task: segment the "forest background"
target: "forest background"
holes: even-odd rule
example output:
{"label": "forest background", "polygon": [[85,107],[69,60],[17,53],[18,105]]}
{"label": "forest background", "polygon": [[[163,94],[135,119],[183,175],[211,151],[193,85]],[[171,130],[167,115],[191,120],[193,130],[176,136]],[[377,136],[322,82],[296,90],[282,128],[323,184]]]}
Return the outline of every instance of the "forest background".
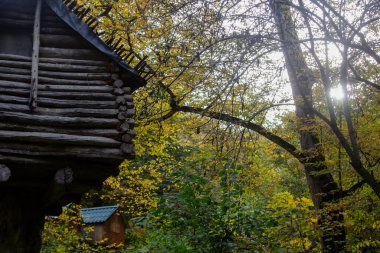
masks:
{"label": "forest background", "polygon": [[87,0],[78,3],[89,8],[99,22],[97,29],[104,40],[122,40],[126,49],[137,52],[135,60],[143,58],[154,73],[147,86],[135,92],[137,119],[136,159],[121,164],[119,176],[107,179],[101,191],[94,191],[84,196],[81,205],[87,207],[111,204],[120,205],[119,211],[128,225],[126,243],[115,249],[89,244],[86,236],[76,233],[75,225],[81,220],[71,213],[77,213],[77,208],[67,209],[57,218],[47,218],[43,239],[43,252],[346,252],[377,252],[380,248],[380,147],[379,143],[380,71],[380,2],[376,0],[165,0],[158,1],[137,0]]}

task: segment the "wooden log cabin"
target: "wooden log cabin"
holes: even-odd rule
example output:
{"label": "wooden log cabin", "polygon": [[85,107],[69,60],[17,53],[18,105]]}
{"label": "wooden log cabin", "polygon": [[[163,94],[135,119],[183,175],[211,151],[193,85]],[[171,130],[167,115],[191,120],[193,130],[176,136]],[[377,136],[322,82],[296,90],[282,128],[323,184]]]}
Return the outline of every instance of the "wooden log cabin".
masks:
{"label": "wooden log cabin", "polygon": [[[41,227],[43,215],[59,213],[63,204],[80,199],[81,194],[93,187],[99,187],[103,180],[118,172],[118,166],[123,160],[134,156],[134,147],[132,139],[135,135],[133,118],[134,110],[132,92],[144,85],[151,74],[142,58],[134,67],[130,66],[135,53],[126,51],[124,45],[112,40],[103,42],[93,28],[96,24],[96,18],[89,16],[89,10],[77,6],[75,1],[47,0],[0,0],[0,252],[5,252],[15,240],[31,240],[25,243],[26,252],[34,252],[31,248],[36,242],[30,234],[23,237],[22,226]],[[16,230],[21,233],[14,232],[19,238],[9,238],[2,235]],[[28,213],[25,221],[25,208]],[[24,223],[17,227],[15,223]],[[8,225],[7,221],[15,221]]]}

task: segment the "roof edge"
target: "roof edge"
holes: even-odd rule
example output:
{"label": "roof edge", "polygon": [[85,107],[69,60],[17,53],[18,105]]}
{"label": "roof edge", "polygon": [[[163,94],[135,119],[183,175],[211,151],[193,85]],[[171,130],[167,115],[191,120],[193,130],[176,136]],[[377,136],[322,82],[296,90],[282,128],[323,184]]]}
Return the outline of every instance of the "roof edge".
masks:
{"label": "roof edge", "polygon": [[121,57],[110,48],[103,40],[99,38],[97,34],[84,22],[74,13],[60,0],[44,0],[54,13],[58,16],[68,25],[75,31],[81,35],[85,39],[97,49],[119,65],[119,66],[130,74],[136,83],[131,85],[134,90],[146,85],[147,81],[139,75],[139,73],[133,68],[123,61]]}

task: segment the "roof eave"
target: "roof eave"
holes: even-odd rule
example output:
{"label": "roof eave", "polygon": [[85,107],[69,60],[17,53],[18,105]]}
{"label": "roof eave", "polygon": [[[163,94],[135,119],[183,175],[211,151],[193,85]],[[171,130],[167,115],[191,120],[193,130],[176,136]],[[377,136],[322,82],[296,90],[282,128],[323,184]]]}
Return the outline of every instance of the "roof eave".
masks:
{"label": "roof eave", "polygon": [[96,35],[94,31],[84,22],[80,19],[60,0],[44,0],[48,5],[62,20],[91,44],[101,52],[119,65],[123,70],[128,72],[131,76],[133,80],[132,85],[132,90],[135,90],[141,87],[146,85],[147,81],[139,75],[137,71],[121,59],[121,57],[108,47],[108,45]]}

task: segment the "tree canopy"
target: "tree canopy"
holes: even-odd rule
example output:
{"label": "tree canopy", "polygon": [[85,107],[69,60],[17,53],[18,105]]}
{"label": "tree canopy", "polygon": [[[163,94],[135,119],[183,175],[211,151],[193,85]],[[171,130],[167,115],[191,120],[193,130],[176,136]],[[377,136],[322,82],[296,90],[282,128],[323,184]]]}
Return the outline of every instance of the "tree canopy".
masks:
{"label": "tree canopy", "polygon": [[[284,249],[293,252],[376,252],[380,246],[380,181],[379,110],[380,46],[378,36],[380,25],[380,2],[376,0],[354,1],[326,0],[285,0],[251,1],[241,0],[131,1],[92,0],[83,2],[100,21],[98,28],[104,40],[121,38],[128,49],[138,53],[140,58],[145,58],[154,75],[145,87],[135,92],[138,132],[136,160],[122,163],[120,175],[106,181],[101,192],[90,193],[82,204],[117,203],[123,207],[123,214],[129,221],[128,252],[279,252]],[[65,250],[72,241],[48,227],[51,234],[44,242],[46,247],[56,242]],[[68,225],[62,218],[60,226]],[[82,238],[72,240],[79,244]]]}

